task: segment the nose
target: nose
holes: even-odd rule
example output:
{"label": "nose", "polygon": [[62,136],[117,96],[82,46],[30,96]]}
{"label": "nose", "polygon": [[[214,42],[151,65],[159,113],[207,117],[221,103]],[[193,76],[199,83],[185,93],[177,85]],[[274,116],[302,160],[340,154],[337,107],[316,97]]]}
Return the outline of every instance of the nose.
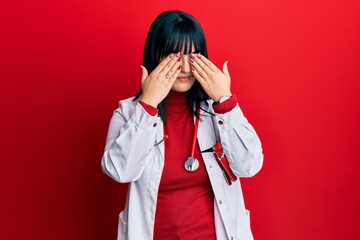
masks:
{"label": "nose", "polygon": [[180,64],[181,68],[181,72],[188,73],[189,73],[191,68],[189,60],[190,55],[188,54],[185,55],[184,53],[182,56],[182,60]]}

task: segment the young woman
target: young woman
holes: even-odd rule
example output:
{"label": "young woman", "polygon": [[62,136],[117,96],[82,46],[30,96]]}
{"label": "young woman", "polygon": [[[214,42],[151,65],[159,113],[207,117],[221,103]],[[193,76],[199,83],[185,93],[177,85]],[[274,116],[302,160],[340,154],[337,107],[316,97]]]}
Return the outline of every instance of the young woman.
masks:
{"label": "young woman", "polygon": [[[142,240],[155,239],[219,239],[235,239],[244,240],[253,239],[250,228],[249,213],[245,208],[242,192],[238,178],[254,176],[262,168],[263,158],[260,140],[240,109],[236,96],[230,92],[230,77],[226,61],[220,71],[208,58],[205,37],[200,24],[191,15],[178,11],[167,11],[157,17],[150,28],[145,45],[142,73],[142,90],[134,97],[120,101],[119,108],[115,110],[110,123],[105,150],[102,160],[102,170],[115,180],[122,183],[128,182],[129,186],[125,210],[120,213],[118,231],[118,239]],[[236,181],[229,185],[211,149],[217,141],[220,141],[230,166],[232,173],[236,175]]]}

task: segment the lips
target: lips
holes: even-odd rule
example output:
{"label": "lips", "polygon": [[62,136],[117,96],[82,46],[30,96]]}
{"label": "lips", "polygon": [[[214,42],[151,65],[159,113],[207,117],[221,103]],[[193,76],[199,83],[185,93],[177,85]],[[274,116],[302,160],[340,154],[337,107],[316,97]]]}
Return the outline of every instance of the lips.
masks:
{"label": "lips", "polygon": [[182,81],[186,81],[190,80],[191,76],[181,76],[176,78],[178,78],[178,79]]}

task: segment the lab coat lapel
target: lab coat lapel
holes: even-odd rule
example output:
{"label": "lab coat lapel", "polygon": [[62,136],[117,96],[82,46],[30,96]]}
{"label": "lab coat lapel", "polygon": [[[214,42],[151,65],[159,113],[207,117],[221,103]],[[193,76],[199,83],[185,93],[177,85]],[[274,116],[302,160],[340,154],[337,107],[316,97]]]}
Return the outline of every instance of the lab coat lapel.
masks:
{"label": "lab coat lapel", "polygon": [[162,158],[164,159],[164,146],[166,139],[164,142],[164,126],[162,121],[159,121],[158,127],[157,128],[156,139],[156,143],[162,142],[161,143],[156,145],[159,149],[161,153]]}
{"label": "lab coat lapel", "polygon": [[208,113],[206,112],[201,109],[200,114],[200,119],[198,133],[197,137],[201,151],[211,148],[214,145],[215,141],[214,129],[212,123],[212,119],[211,121],[212,116]]}

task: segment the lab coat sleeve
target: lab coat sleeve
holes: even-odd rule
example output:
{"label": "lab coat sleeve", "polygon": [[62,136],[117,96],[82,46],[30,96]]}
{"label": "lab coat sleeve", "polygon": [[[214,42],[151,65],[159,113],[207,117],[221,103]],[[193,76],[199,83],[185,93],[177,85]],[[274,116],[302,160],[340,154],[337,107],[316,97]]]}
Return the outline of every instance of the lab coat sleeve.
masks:
{"label": "lab coat sleeve", "polygon": [[118,109],[115,110],[111,119],[108,131],[105,148],[101,163],[103,172],[118,182],[128,182],[135,181],[141,177],[145,167],[148,155],[154,146],[157,128],[159,124],[160,118],[156,116],[152,116],[146,112],[144,108],[138,102],[128,103],[133,100],[129,100],[125,101],[121,101]]}
{"label": "lab coat sleeve", "polygon": [[226,155],[233,173],[239,177],[250,177],[256,174],[261,168],[263,164],[263,156],[261,143],[259,138],[251,124],[246,119],[238,104],[232,109],[232,110],[223,114],[219,114],[215,113],[215,121],[214,123],[218,129],[220,138],[224,153]]}

